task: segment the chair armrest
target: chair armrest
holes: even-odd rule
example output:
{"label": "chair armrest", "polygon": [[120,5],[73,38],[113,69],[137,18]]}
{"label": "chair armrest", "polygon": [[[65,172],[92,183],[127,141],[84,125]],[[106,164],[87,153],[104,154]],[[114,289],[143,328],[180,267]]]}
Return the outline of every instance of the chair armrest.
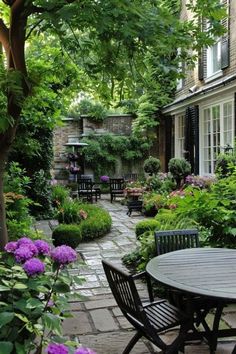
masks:
{"label": "chair armrest", "polygon": [[140,279],[141,278],[145,278],[147,284],[147,288],[150,302],[153,302],[154,300],[153,292],[152,288],[151,279],[149,275],[146,271],[144,271],[139,273],[138,273],[132,276],[134,280]]}

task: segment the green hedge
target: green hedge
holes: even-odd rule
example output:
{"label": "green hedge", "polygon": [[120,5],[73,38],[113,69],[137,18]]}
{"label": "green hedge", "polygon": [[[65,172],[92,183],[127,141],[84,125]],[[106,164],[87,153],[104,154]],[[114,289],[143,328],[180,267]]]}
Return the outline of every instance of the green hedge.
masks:
{"label": "green hedge", "polygon": [[65,245],[69,246],[75,249],[79,244],[81,242],[82,238],[81,229],[80,231],[79,225],[71,224],[61,224],[53,230],[52,237],[54,246],[58,246]]}
{"label": "green hedge", "polygon": [[82,203],[81,208],[82,209],[88,213],[88,218],[84,220],[82,220],[79,226],[81,231],[83,241],[84,240],[90,240],[104,235],[110,231],[112,222],[111,218],[108,212],[105,210],[99,207],[92,205],[87,204],[83,204]]}
{"label": "green hedge", "polygon": [[[76,230],[79,230],[83,241],[88,240],[94,239],[98,237],[104,236],[110,230],[112,222],[111,218],[108,212],[102,208],[94,205],[90,204],[81,203],[77,201],[66,201],[62,206],[63,212],[58,212],[58,221],[65,227],[67,223],[69,227],[70,226],[76,226]],[[85,219],[80,215],[83,211],[87,213],[87,218]],[[71,225],[75,223],[77,225]]]}
{"label": "green hedge", "polygon": [[144,232],[149,231],[153,231],[159,228],[159,223],[155,219],[151,219],[149,220],[145,220],[141,221],[137,224],[135,229],[136,237],[139,238]]}

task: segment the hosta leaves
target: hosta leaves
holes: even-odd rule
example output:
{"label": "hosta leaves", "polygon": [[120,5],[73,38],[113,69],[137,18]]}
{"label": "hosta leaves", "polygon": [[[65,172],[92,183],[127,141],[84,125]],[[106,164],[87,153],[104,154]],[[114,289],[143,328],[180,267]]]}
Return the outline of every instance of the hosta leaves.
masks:
{"label": "hosta leaves", "polygon": [[15,313],[11,312],[4,312],[0,313],[0,328],[9,323],[12,321],[15,315]]}
{"label": "hosta leaves", "polygon": [[55,334],[60,335],[61,333],[61,320],[58,316],[54,316],[53,314],[48,313],[44,313],[42,317],[42,320],[47,329],[53,331]]}
{"label": "hosta leaves", "polygon": [[[13,344],[10,342],[4,341],[0,341],[0,350],[1,354],[8,354],[12,353],[13,348]],[[19,354],[21,354],[20,352]]]}
{"label": "hosta leaves", "polygon": [[53,288],[55,292],[61,293],[65,293],[70,292],[70,287],[69,285],[62,282],[56,282]]}

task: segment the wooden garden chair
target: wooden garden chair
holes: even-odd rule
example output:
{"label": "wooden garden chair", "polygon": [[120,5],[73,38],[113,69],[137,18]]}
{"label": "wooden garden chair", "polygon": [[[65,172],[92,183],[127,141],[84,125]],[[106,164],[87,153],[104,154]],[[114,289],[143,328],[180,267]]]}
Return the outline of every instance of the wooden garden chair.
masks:
{"label": "wooden garden chair", "polygon": [[122,196],[124,195],[124,191],[125,183],[124,178],[111,178],[109,179],[110,187],[110,192],[111,204],[113,201],[118,196]]}
{"label": "wooden garden chair", "polygon": [[[159,348],[166,354],[175,353],[179,350],[183,350],[185,337],[189,328],[189,322],[188,318],[166,300],[152,301],[152,295],[149,288],[150,301],[147,304],[142,302],[138,293],[134,280],[142,276],[149,276],[144,272],[134,276],[133,276],[118,268],[112,264],[104,260],[102,260],[103,267],[110,287],[116,301],[123,314],[127,319],[135,328],[137,331],[124,350],[122,354],[128,354],[141,337],[144,336]],[[177,336],[171,344],[167,344],[160,338],[159,333],[165,330],[178,326],[181,325]]]}
{"label": "wooden garden chair", "polygon": [[[200,247],[198,231],[197,229],[183,229],[179,230],[175,230],[155,231],[154,236],[155,234],[156,254],[158,256],[170,252],[184,249],[189,248],[193,248]],[[216,328],[219,327],[220,318],[223,310],[223,305],[221,309],[217,302],[211,301],[203,297],[197,296],[193,296],[192,300],[196,309],[195,319],[195,323],[197,327],[201,324],[208,333],[210,333],[210,329],[206,321],[206,317],[209,312],[212,308],[218,308],[217,313],[215,317],[215,321],[214,325]],[[173,304],[179,308],[183,310],[186,303],[186,295],[180,291],[172,289],[168,291],[168,300]]]}

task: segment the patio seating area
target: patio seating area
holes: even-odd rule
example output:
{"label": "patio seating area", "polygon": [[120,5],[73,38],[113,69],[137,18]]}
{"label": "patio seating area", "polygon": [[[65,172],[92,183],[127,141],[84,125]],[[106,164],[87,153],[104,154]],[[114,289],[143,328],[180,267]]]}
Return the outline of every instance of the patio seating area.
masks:
{"label": "patio seating area", "polygon": [[[134,231],[136,223],[144,218],[138,213],[134,213],[130,218],[126,214],[126,207],[115,202],[111,204],[107,195],[107,199],[103,198],[97,202],[108,210],[113,220],[113,225],[110,233],[106,236],[88,243],[81,243],[78,249],[79,253],[84,261],[84,266],[79,269],[80,274],[85,277],[86,282],[81,285],[77,285],[75,290],[86,297],[80,301],[76,301],[70,304],[74,317],[65,321],[64,326],[64,333],[71,338],[78,338],[83,345],[92,348],[99,354],[121,354],[134,334],[132,326],[123,316],[115,301],[107,282],[103,269],[101,260],[104,259],[110,261],[115,264],[124,269],[121,259],[122,255],[135,248],[137,242]],[[232,305],[224,308],[220,328],[236,327],[236,307]],[[160,353],[160,350],[148,341],[141,338],[131,351],[130,354],[139,354]],[[203,342],[198,341],[188,344],[185,348],[185,353],[190,354],[202,354],[209,353],[209,348],[207,344]],[[232,338],[225,339],[219,338],[216,354],[231,354],[235,344]],[[137,288],[141,298],[147,299],[148,295],[143,282],[138,281]],[[176,334],[176,330],[168,330],[162,335],[163,339],[169,343],[171,342]],[[47,222],[45,221],[37,224],[39,229],[44,229],[50,236],[50,229]],[[79,271],[74,268],[74,272]],[[210,315],[210,320],[214,316]]]}

